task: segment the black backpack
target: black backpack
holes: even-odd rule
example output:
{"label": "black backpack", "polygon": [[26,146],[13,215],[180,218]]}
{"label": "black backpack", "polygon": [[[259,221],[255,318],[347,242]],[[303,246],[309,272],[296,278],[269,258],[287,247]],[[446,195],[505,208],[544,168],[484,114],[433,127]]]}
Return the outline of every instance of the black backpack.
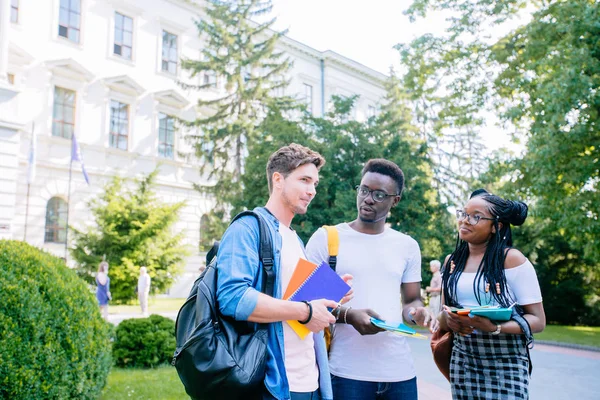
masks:
{"label": "black backpack", "polygon": [[[195,400],[212,399],[230,399],[262,390],[266,366],[268,333],[265,324],[259,324],[257,329],[252,328],[253,324],[243,321],[236,321],[220,314],[216,296],[218,267],[215,256],[201,275],[195,282],[188,298],[179,311],[176,322],[176,349],[172,362],[176,369],[188,395]],[[259,257],[263,264],[263,293],[272,296],[274,283],[273,252],[271,237],[265,222],[261,216],[251,211],[246,211],[237,215],[232,222],[243,216],[251,215],[258,219],[260,236]]]}

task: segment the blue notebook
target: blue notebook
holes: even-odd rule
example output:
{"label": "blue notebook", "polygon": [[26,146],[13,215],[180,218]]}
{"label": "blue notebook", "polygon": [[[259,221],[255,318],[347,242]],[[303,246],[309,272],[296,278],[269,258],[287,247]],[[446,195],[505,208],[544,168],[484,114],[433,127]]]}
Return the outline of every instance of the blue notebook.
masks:
{"label": "blue notebook", "polygon": [[343,280],[327,263],[322,262],[308,277],[289,298],[289,300],[296,301],[310,301],[320,299],[327,299],[339,302],[351,288]]}
{"label": "blue notebook", "polygon": [[417,332],[417,331],[401,322],[387,322],[371,317],[371,323],[376,326],[380,328],[400,335],[405,336],[413,337],[421,339],[428,339],[428,337]]}

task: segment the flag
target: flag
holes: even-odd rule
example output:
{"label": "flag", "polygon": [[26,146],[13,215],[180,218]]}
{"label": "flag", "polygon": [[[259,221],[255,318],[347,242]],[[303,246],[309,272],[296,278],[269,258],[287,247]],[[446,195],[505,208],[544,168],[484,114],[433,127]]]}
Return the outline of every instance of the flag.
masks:
{"label": "flag", "polygon": [[35,131],[35,127],[33,125],[32,130],[32,134],[31,138],[30,149],[28,159],[28,166],[27,183],[30,184],[35,180],[36,170],[36,154],[37,140]]}
{"label": "flag", "polygon": [[84,165],[82,154],[74,133],[72,135],[72,145],[71,162],[75,161],[79,161],[81,163],[82,171],[86,182],[89,186],[89,178]]}

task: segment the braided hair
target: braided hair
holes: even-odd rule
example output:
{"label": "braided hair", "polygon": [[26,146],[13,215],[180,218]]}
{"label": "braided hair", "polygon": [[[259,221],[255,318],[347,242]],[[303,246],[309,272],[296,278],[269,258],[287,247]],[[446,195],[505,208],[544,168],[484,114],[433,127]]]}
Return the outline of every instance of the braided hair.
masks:
{"label": "braided hair", "polygon": [[[488,209],[494,219],[493,224],[495,231],[487,244],[485,252],[476,274],[473,284],[473,289],[478,303],[482,306],[481,289],[489,284],[492,289],[485,295],[486,304],[493,299],[502,307],[508,307],[514,302],[508,292],[504,268],[504,264],[507,252],[512,246],[512,238],[511,225],[519,226],[523,224],[527,216],[528,208],[524,202],[507,200],[492,194],[483,189],[478,189],[471,194],[470,199],[480,197],[489,204]],[[469,254],[468,243],[457,236],[456,246],[454,251],[450,256],[442,272],[442,284],[445,302],[448,306],[461,307],[457,300],[457,287],[458,281],[465,267]],[[454,270],[450,272],[449,264],[454,263]],[[500,293],[495,292],[498,283],[500,288]],[[502,223],[501,229],[499,223]]]}

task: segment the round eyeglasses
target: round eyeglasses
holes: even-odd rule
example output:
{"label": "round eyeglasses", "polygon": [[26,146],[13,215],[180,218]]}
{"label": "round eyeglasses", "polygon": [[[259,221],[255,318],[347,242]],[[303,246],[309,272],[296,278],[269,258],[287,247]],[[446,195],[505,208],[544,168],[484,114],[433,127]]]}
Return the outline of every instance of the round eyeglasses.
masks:
{"label": "round eyeglasses", "polygon": [[399,195],[397,194],[388,194],[384,191],[380,190],[371,190],[364,186],[357,185],[355,188],[357,192],[357,197],[362,198],[366,197],[370,194],[372,194],[372,197],[375,202],[382,202],[388,197],[394,197]]}
{"label": "round eyeglasses", "polygon": [[485,217],[478,215],[470,215],[462,210],[457,210],[456,213],[456,218],[458,222],[462,221],[466,219],[469,224],[472,225],[477,225],[477,223],[481,220],[496,220],[496,218],[491,218]]}

